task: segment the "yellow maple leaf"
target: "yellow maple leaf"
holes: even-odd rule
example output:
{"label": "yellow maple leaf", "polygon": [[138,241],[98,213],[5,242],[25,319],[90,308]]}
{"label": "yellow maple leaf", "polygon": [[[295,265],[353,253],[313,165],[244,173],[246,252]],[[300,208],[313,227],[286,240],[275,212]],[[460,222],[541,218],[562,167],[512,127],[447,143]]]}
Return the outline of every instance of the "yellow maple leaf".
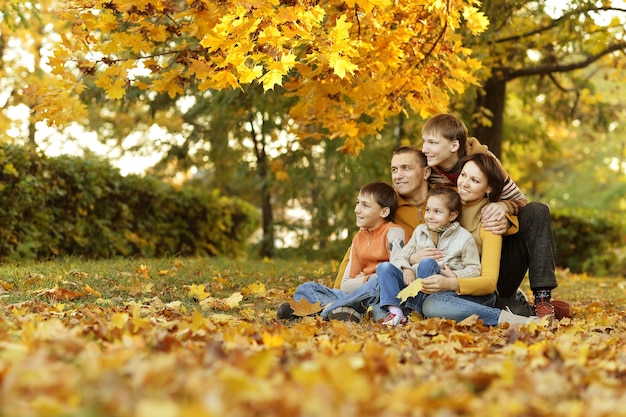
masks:
{"label": "yellow maple leaf", "polygon": [[263,345],[267,347],[278,347],[282,346],[284,342],[283,339],[282,335],[279,333],[271,334],[266,331],[265,331],[262,336]]}
{"label": "yellow maple leaf", "polygon": [[204,327],[206,322],[206,318],[201,314],[201,312],[196,309],[194,312],[189,328],[194,332],[196,332]]}
{"label": "yellow maple leaf", "polygon": [[417,279],[407,286],[398,293],[398,298],[400,298],[401,302],[405,302],[408,298],[416,296],[421,290],[422,286],[422,279]]}
{"label": "yellow maple leaf", "polygon": [[314,314],[320,312],[322,309],[320,302],[311,303],[305,299],[301,299],[298,301],[292,300],[291,299],[289,303],[294,311],[294,315],[302,317]]}
{"label": "yellow maple leaf", "polygon": [[267,292],[267,290],[265,284],[258,282],[256,282],[242,289],[242,294],[249,295],[254,295],[265,296]]}
{"label": "yellow maple leaf", "polygon": [[346,75],[346,72],[350,73],[350,75],[354,76],[354,71],[358,69],[358,65],[354,64],[347,59],[344,58],[341,54],[337,53],[332,53],[329,60],[329,64],[333,69],[334,74],[338,76],[343,79]]}
{"label": "yellow maple leaf", "polygon": [[230,296],[228,298],[224,300],[224,304],[229,307],[232,308],[238,306],[242,299],[243,299],[243,295],[239,292],[235,292]]}
{"label": "yellow maple leaf", "polygon": [[189,295],[193,297],[199,301],[203,301],[205,299],[211,294],[205,291],[205,285],[201,284],[199,285],[193,284],[189,286]]}
{"label": "yellow maple leaf", "polygon": [[116,313],[111,316],[111,328],[116,328],[121,329],[125,326],[129,319],[129,315],[126,313]]}
{"label": "yellow maple leaf", "polygon": [[101,298],[102,296],[102,294],[100,292],[95,290],[91,287],[89,285],[85,285],[83,288],[83,292],[86,294],[94,295]]}
{"label": "yellow maple leaf", "polygon": [[275,85],[282,85],[282,78],[284,74],[280,70],[272,69],[262,76],[259,80],[263,85],[264,91],[266,91],[274,88]]}
{"label": "yellow maple leaf", "polygon": [[[211,80],[211,86],[208,88],[221,89],[236,88],[240,88],[237,78],[233,73],[227,70],[220,71],[216,71]],[[205,89],[206,85],[205,84],[201,88]]]}
{"label": "yellow maple leaf", "polygon": [[466,21],[466,25],[471,31],[475,35],[482,32],[486,30],[489,25],[489,19],[484,13],[479,11],[476,7],[470,6],[472,7],[465,7],[463,12],[463,16]]}

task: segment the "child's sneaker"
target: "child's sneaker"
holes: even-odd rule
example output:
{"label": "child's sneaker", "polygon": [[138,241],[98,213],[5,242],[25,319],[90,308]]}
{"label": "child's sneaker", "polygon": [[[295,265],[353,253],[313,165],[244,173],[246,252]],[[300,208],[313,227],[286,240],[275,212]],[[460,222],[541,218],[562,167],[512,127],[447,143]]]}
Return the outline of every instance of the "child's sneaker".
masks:
{"label": "child's sneaker", "polygon": [[344,306],[333,309],[328,315],[326,319],[330,320],[349,321],[357,323],[361,322],[364,316],[363,314],[356,309],[352,307],[347,306]]}
{"label": "child's sneaker", "polygon": [[383,320],[381,324],[384,326],[394,327],[397,326],[405,325],[408,321],[406,317],[402,317],[393,313],[388,313]]}

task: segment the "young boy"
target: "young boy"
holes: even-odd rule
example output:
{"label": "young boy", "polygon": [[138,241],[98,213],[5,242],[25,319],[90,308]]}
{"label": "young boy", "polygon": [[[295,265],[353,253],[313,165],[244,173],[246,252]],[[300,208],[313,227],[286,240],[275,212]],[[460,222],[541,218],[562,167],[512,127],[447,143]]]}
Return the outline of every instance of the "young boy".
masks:
{"label": "young boy", "polygon": [[[435,274],[439,274],[449,277],[458,277],[465,278],[479,276],[481,271],[481,261],[477,245],[470,232],[461,227],[458,221],[462,207],[459,195],[454,189],[447,187],[435,187],[429,191],[428,198],[426,204],[425,223],[416,227],[407,245],[398,253],[391,257],[390,263],[382,264],[376,269],[380,286],[380,305],[388,310],[388,314],[383,320],[382,324],[386,326],[395,326],[405,323],[406,319],[400,305],[400,300],[397,296],[400,290],[408,285],[418,277],[425,278]],[[416,264],[411,264],[410,260],[411,256],[427,248],[436,248],[444,252],[444,257],[442,261],[436,263],[432,258],[424,257]]]}
{"label": "young boy", "polygon": [[[356,224],[360,229],[353,239],[348,263],[343,276],[340,289],[330,288],[315,282],[307,282],[299,285],[294,294],[295,302],[305,299],[311,303],[319,302],[322,307],[327,307],[332,303],[334,309],[345,302],[364,301],[373,295],[377,296],[378,288],[373,282],[368,283],[375,273],[378,264],[386,261],[403,247],[406,238],[404,229],[393,223],[393,215],[398,205],[398,200],[394,188],[384,182],[376,182],[365,185],[360,189],[355,206]],[[294,311],[289,303],[284,303],[279,306],[277,314],[279,318],[293,318]],[[359,291],[357,297],[363,299],[355,300],[349,295],[365,285],[372,286],[371,291]],[[345,319],[359,322],[362,316],[354,316],[354,311],[350,310],[351,316]],[[326,310],[321,313],[326,318],[330,310]]]}

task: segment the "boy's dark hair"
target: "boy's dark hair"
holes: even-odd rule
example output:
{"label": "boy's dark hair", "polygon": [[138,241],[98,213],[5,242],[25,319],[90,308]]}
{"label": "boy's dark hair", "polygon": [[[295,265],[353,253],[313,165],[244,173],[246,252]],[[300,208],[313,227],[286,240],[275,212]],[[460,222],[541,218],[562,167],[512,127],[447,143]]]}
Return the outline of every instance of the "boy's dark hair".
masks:
{"label": "boy's dark hair", "polygon": [[461,160],[461,166],[463,166],[470,161],[474,162],[487,178],[488,185],[491,187],[491,191],[488,196],[489,202],[496,202],[500,200],[506,178],[507,178],[502,167],[497,159],[493,155],[482,153],[475,153],[467,156]]}
{"label": "boy's dark hair", "polygon": [[388,207],[390,210],[388,216],[383,219],[386,221],[393,221],[393,216],[398,206],[398,201],[396,193],[393,187],[386,183],[382,182],[375,182],[364,185],[358,193],[367,196],[372,196],[381,207]]}
{"label": "boy's dark hair", "polygon": [[456,212],[457,214],[455,221],[459,221],[461,216],[462,204],[459,193],[453,188],[444,186],[436,186],[438,187],[431,188],[428,193],[428,197],[433,196],[439,196],[443,197],[444,203],[447,209],[451,212]]}
{"label": "boy's dark hair", "polygon": [[421,131],[422,135],[429,134],[440,135],[451,141],[457,140],[459,143],[458,157],[461,159],[466,156],[466,148],[468,132],[467,128],[462,120],[451,114],[447,114],[443,113],[435,116],[426,121]]}
{"label": "boy's dark hair", "polygon": [[425,155],[422,150],[415,146],[402,146],[393,151],[392,156],[399,155],[397,154],[413,153],[416,155],[421,167],[424,168],[427,166],[427,159]]}

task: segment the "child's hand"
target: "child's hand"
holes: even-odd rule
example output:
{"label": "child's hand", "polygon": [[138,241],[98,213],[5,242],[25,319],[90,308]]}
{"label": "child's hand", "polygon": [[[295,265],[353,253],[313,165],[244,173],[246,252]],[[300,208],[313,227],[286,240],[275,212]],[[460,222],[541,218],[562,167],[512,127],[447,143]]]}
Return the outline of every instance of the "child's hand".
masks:
{"label": "child's hand", "polygon": [[420,262],[425,258],[431,258],[436,261],[441,261],[444,256],[444,252],[438,249],[434,248],[426,248],[421,250],[410,255],[409,259],[410,265],[414,265]]}
{"label": "child's hand", "polygon": [[405,285],[407,286],[412,283],[416,279],[416,275],[414,269],[412,268],[408,268],[410,269],[403,269],[403,280]]}
{"label": "child's hand", "polygon": [[456,278],[457,276],[449,267],[447,264],[444,264],[442,268],[441,266],[441,275],[442,275],[449,278]]}

